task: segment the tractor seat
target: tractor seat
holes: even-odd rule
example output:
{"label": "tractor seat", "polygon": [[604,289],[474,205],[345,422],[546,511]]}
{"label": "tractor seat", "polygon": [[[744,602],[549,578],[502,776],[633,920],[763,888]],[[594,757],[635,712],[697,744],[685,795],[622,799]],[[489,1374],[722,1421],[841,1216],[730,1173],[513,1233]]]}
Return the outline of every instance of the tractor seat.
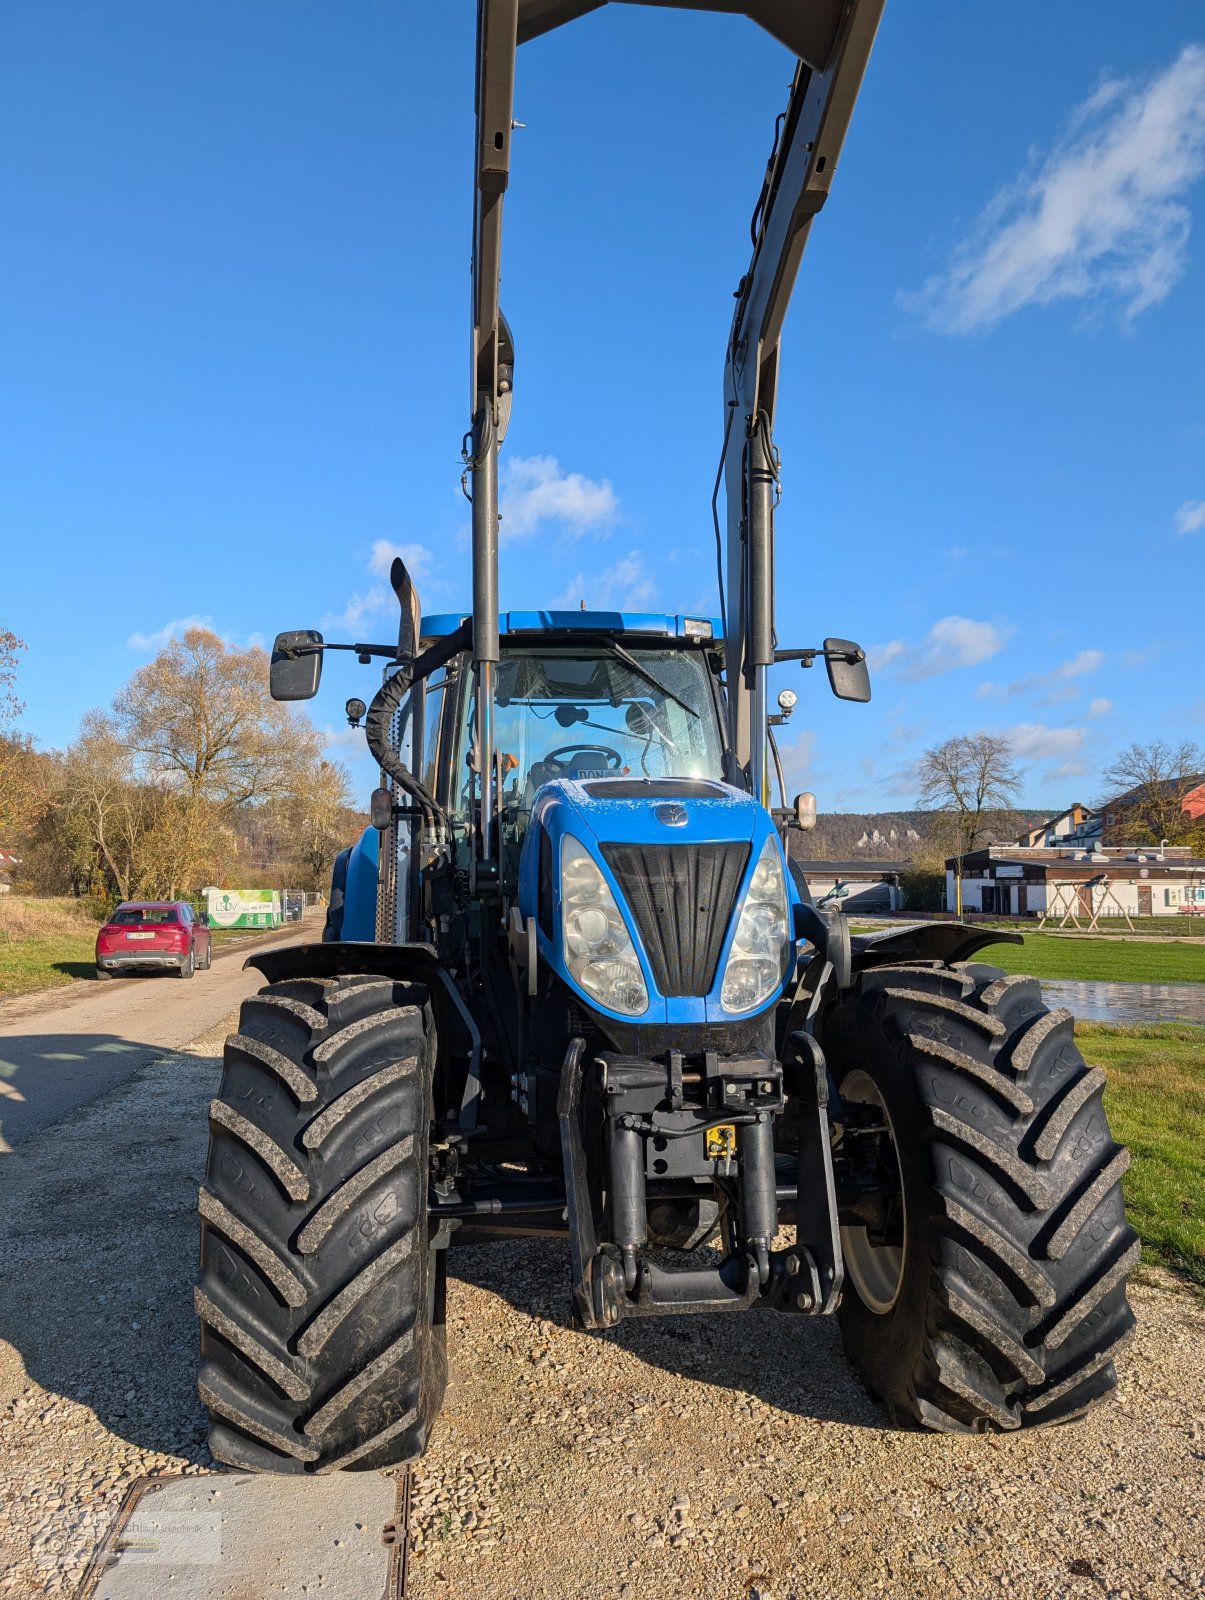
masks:
{"label": "tractor seat", "polygon": [[599,754],[593,753],[582,753],[570,763],[567,776],[575,780],[590,776],[605,774],[609,769],[606,758]]}

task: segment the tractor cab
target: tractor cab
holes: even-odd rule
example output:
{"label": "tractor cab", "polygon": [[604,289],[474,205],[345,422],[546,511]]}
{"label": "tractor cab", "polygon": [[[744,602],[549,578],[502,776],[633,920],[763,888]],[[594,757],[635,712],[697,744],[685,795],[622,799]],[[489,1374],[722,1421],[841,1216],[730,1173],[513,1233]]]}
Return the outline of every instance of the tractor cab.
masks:
{"label": "tractor cab", "polygon": [[[702,780],[722,781],[736,766],[726,749],[722,678],[722,630],[717,621],[665,615],[583,612],[513,612],[500,618],[500,658],[494,680],[493,810],[498,821],[500,888],[512,897],[518,886],[520,858],[540,792],[553,781],[587,785],[587,800],[617,796],[617,782],[633,799],[651,785]],[[411,696],[422,695],[422,763],[427,785],[449,819],[453,853],[461,870],[470,869],[483,785],[476,736],[478,723],[477,682],[466,651]],[[422,645],[429,647],[461,625],[459,616],[433,616],[422,621]]]}

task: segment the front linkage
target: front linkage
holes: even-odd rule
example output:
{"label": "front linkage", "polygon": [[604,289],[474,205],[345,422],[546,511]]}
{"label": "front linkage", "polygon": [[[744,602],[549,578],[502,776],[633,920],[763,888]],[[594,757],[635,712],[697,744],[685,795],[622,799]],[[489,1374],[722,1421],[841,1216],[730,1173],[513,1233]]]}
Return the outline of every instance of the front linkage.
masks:
{"label": "front linkage", "polygon": [[[687,1066],[682,1051],[670,1050],[659,1060],[602,1052],[586,1065],[584,1040],[574,1038],[565,1054],[557,1103],[570,1241],[575,1315],[585,1328],[610,1328],[626,1317],[768,1308],[818,1316],[833,1313],[840,1300],[844,1276],[840,1238],[841,1199],[850,1218],[887,1205],[843,1159],[846,1192],[839,1198],[833,1158],[834,1123],[849,1131],[867,1122],[861,1107],[839,1103],[818,1034],[824,1018],[863,969],[891,961],[954,961],[997,939],[961,924],[928,925],[852,939],[842,914],[797,906],[798,933],[816,946],[794,993],[780,1004],[781,1061],[764,1051],[733,1057],[705,1050]],[[680,1196],[707,1185],[721,1194],[715,1226],[727,1249],[720,1262],[669,1269],[649,1257],[649,1208],[670,1199],[676,1184]],[[592,1067],[590,1102],[598,1104],[603,1122],[601,1170],[592,1184],[582,1113],[584,1079]],[[795,1222],[795,1243],[775,1251],[773,1241],[784,1222]],[[786,1122],[793,1151],[775,1137]]]}

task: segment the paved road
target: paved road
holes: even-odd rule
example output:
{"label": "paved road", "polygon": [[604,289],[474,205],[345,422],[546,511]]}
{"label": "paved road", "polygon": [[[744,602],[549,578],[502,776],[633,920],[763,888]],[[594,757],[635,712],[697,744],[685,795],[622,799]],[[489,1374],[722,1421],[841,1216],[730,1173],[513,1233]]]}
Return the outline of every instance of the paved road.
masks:
{"label": "paved road", "polygon": [[[264,981],[256,971],[243,971],[243,962],[254,947],[295,942],[301,936],[295,927],[273,938],[216,950],[212,968],[185,982],[171,975],[154,975],[99,983],[84,981],[59,989],[0,1002],[0,1154],[74,1110],[111,1092],[147,1063],[181,1048],[208,1031]],[[304,938],[320,938],[320,924],[316,920],[306,926]]]}

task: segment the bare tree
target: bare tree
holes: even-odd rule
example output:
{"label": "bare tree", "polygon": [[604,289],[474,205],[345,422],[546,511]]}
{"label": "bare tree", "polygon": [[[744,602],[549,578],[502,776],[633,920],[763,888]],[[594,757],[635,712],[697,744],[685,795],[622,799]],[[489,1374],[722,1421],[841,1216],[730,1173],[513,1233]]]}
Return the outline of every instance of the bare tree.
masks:
{"label": "bare tree", "polygon": [[956,862],[957,910],[962,911],[962,864],[964,856],[980,846],[1002,814],[1012,810],[1022,779],[1013,762],[1011,746],[1006,739],[984,732],[974,734],[955,736],[926,751],[918,763],[919,804],[927,809],[946,813],[949,819],[951,852]]}
{"label": "bare tree", "polygon": [[0,626],[0,728],[14,720],[24,708],[15,693],[16,672],[18,655],[28,647],[17,634]]}
{"label": "bare tree", "polygon": [[1199,825],[1183,808],[1188,795],[1205,781],[1205,752],[1189,740],[1173,745],[1160,739],[1147,744],[1133,743],[1117,757],[1103,775],[1108,794],[1102,805],[1105,815],[1105,842],[1119,844],[1189,842]]}
{"label": "bare tree", "polygon": [[143,776],[185,788],[190,795],[230,808],[255,800],[282,798],[292,792],[300,769],[319,758],[319,742],[311,723],[269,698],[267,656],[263,649],[234,650],[209,630],[193,627],[136,672],[114,701],[116,724],[127,747],[139,757]]}

